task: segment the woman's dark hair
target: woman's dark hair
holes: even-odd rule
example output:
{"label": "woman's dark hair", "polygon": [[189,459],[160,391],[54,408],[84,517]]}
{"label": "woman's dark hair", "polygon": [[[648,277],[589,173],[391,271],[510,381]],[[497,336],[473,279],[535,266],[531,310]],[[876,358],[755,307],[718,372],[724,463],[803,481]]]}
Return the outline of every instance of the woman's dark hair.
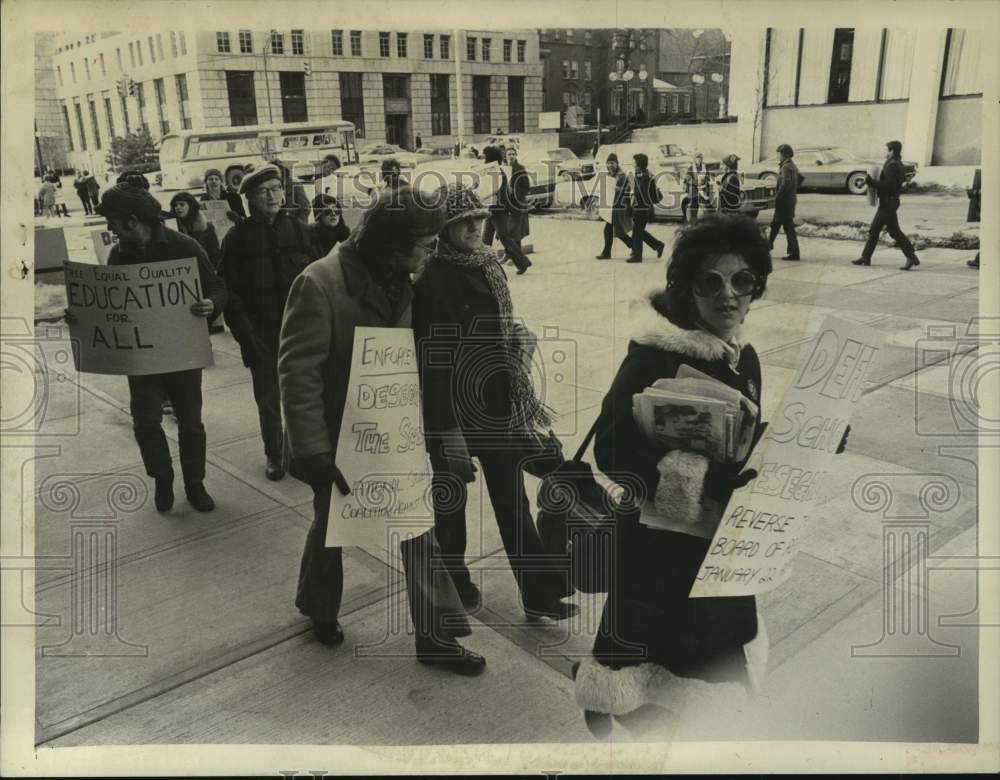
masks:
{"label": "woman's dark hair", "polygon": [[314,216],[321,212],[329,209],[335,211],[337,214],[342,215],[342,207],[338,200],[333,196],[326,194],[317,194],[311,204]]}
{"label": "woman's dark hair", "polygon": [[902,145],[900,141],[896,140],[891,140],[886,145],[887,147],[893,155],[897,156],[901,156]]}
{"label": "woman's dark hair", "polygon": [[502,154],[500,148],[495,146],[486,146],[483,151],[483,160],[488,163],[495,162],[499,163],[502,162]]}
{"label": "woman's dark hair", "polygon": [[671,258],[667,268],[667,285],[665,290],[650,297],[653,307],[677,326],[689,329],[695,327],[696,313],[693,289],[694,281],[708,259],[726,254],[733,254],[742,257],[758,281],[750,300],[760,299],[766,289],[767,279],[772,270],[769,245],[756,222],[744,216],[735,214],[716,215],[709,216],[681,230],[674,242]]}
{"label": "woman's dark hair", "polygon": [[194,222],[200,211],[201,205],[194,196],[187,192],[179,192],[172,197],[170,201],[170,209],[173,213],[176,202],[183,202],[187,204],[189,209],[187,217],[182,221],[186,224],[190,224]]}
{"label": "woman's dark hair", "polygon": [[365,211],[350,240],[354,245],[362,259],[370,269],[387,268],[392,258],[397,252],[405,254],[411,251],[416,240],[423,237],[437,236],[443,227],[445,220],[445,206],[443,196],[438,192],[427,194],[405,186],[384,191],[375,203]]}

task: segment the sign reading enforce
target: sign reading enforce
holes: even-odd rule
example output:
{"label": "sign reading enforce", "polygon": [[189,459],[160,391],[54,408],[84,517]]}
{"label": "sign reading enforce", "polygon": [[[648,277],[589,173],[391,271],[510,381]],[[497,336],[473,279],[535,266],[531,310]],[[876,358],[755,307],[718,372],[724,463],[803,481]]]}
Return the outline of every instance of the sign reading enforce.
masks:
{"label": "sign reading enforce", "polygon": [[344,496],[334,488],[328,518],[326,546],[367,546],[385,543],[387,524],[404,525],[415,533],[421,533],[433,526],[433,513],[428,509],[431,475],[423,438],[419,379],[413,330],[406,328],[356,327],[347,396],[337,447],[337,464],[351,488],[351,495]]}
{"label": "sign reading enforce", "polygon": [[79,343],[77,370],[82,372],[118,375],[138,375],[164,373],[201,368],[214,364],[206,320],[192,313],[191,306],[204,298],[196,258],[130,265],[102,266],[72,262],[65,263],[67,303],[77,319],[70,327],[71,337]]}
{"label": "sign reading enforce", "polygon": [[732,494],[691,591],[690,597],[741,596],[768,592],[788,579],[799,540],[807,531],[815,507],[825,499],[835,453],[883,341],[882,335],[869,328],[828,316],[808,350],[807,356],[746,466],[758,470],[758,477]]}

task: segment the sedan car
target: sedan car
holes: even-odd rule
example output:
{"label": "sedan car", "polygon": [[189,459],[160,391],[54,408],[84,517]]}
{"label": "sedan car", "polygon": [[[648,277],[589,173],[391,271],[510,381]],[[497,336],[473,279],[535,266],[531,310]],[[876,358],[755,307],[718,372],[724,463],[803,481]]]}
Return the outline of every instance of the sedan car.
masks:
{"label": "sedan car", "polygon": [[358,159],[361,164],[372,163],[380,163],[387,159],[393,158],[397,160],[402,168],[411,168],[429,158],[424,152],[409,152],[396,145],[390,144],[371,144],[358,149]]}
{"label": "sedan car", "polygon": [[[861,157],[841,147],[810,147],[796,150],[793,159],[803,179],[801,189],[824,189],[845,190],[851,194],[864,195],[867,191],[866,176],[872,168],[881,168],[884,160]],[[780,160],[775,157],[744,167],[744,171],[747,175],[777,182]],[[911,161],[903,161],[904,185],[912,180],[916,174],[918,165]]]}

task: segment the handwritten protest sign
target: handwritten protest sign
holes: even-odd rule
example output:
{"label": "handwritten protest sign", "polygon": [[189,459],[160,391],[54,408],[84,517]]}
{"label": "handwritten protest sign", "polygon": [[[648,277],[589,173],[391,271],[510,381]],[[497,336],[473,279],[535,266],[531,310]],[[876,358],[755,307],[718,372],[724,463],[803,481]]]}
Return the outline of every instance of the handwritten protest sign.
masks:
{"label": "handwritten protest sign", "polygon": [[113,233],[107,230],[95,230],[90,232],[97,260],[100,265],[107,265],[109,255],[112,248],[117,242],[117,240]]}
{"label": "handwritten protest sign", "polygon": [[883,341],[882,335],[869,328],[828,316],[807,351],[807,356],[746,467],[758,470],[758,477],[732,495],[692,588],[691,597],[740,596],[767,592],[788,580],[799,540],[807,531],[819,503],[826,499],[827,474],[834,466],[835,453]]}
{"label": "handwritten protest sign", "polygon": [[351,486],[351,494],[345,497],[333,489],[325,546],[367,546],[385,542],[388,523],[421,533],[433,526],[433,512],[428,508],[431,476],[422,434],[419,380],[413,331],[408,328],[356,327],[348,389],[337,449],[337,465]]}
{"label": "handwritten protest sign", "polygon": [[131,265],[101,266],[71,262],[65,264],[67,303],[76,319],[70,326],[71,337],[79,343],[79,350],[74,352],[78,371],[98,374],[135,375],[162,373],[201,368],[212,365],[213,359],[206,320],[191,313],[191,305],[204,298],[196,258]]}
{"label": "handwritten protest sign", "polygon": [[205,218],[214,228],[220,244],[234,223],[229,219],[228,214],[231,209],[227,201],[206,201],[201,204]]}

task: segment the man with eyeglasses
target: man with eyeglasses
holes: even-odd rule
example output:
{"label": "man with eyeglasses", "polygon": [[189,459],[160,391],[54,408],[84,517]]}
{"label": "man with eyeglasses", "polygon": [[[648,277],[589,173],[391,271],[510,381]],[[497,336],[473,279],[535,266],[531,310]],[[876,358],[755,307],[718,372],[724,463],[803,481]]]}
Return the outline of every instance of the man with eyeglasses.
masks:
{"label": "man with eyeglasses", "polygon": [[281,480],[287,469],[287,452],[282,427],[277,365],[278,346],[284,309],[290,285],[303,269],[317,258],[307,226],[284,208],[285,191],[281,169],[268,164],[246,176],[241,183],[240,192],[248,198],[249,218],[235,225],[223,240],[220,270],[231,292],[225,314],[227,323],[240,346],[244,365],[250,369],[254,396],[257,404],[266,460],[265,476],[271,480]]}

